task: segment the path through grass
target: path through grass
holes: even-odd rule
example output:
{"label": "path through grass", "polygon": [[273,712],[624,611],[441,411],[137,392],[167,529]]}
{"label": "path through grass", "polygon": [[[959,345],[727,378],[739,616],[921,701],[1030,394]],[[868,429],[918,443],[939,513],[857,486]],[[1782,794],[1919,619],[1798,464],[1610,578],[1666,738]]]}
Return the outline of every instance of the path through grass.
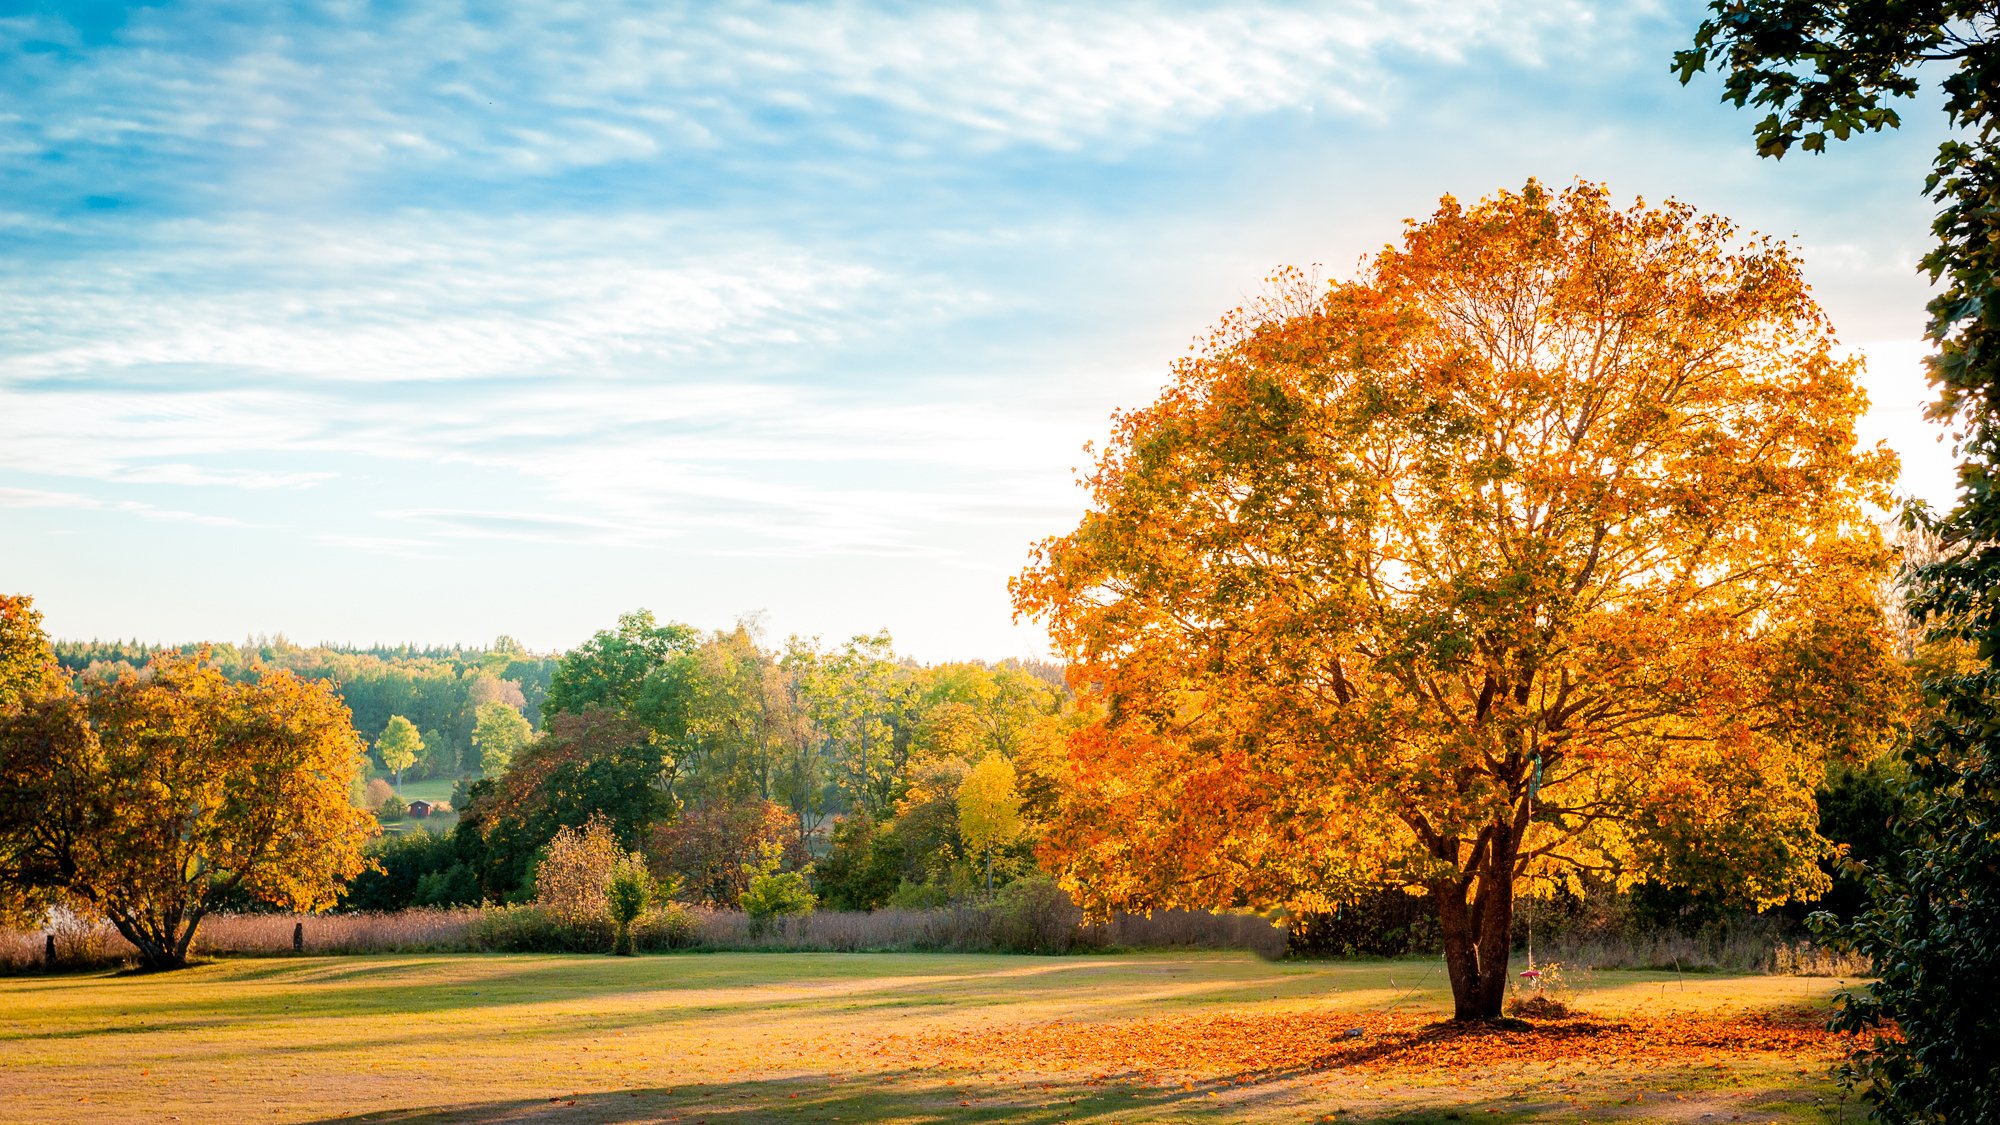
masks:
{"label": "path through grass", "polygon": [[[1058,958],[932,955],[694,954],[627,959],[547,956],[405,956],[234,960],[151,977],[99,975],[0,979],[0,1112],[7,1120],[374,1121],[798,1122],[1071,1121],[1838,1121],[1841,1110],[1825,1073],[1825,1050],[1785,1047],[1801,1008],[1823,1004],[1837,981],[1599,972],[1578,983],[1579,1004],[1624,1032],[1585,1030],[1525,1051],[1473,1041],[1439,1049],[1409,1036],[1448,1007],[1439,972],[1426,962],[1267,963],[1246,956],[1175,954]],[[1628,1061],[1621,1053],[1657,1029],[1738,1027],[1779,1027],[1781,1038],[1733,1052],[1695,1034],[1689,1047]],[[1369,1032],[1353,1044],[1336,1041],[1348,1022]],[[1238,1035],[1236,1047],[1217,1049],[1217,1035]]]}

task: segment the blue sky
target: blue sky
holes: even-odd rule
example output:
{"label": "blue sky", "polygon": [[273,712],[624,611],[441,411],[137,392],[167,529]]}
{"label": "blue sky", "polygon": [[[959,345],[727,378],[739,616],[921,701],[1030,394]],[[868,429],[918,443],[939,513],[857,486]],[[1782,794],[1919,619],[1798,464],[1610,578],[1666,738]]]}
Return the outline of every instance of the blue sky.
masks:
{"label": "blue sky", "polygon": [[283,3],[0,5],[0,587],[34,594],[54,634],[174,641],[282,632],[297,640],[479,642],[507,632],[540,649],[566,648],[635,606],[711,628],[757,612],[772,637],[888,630],[923,660],[1039,654],[1042,634],[1011,619],[1004,586],[1037,538],[1069,529],[1082,510],[1072,473],[1114,409],[1148,402],[1189,340],[1286,262],[1343,274],[1441,196],[1589,177],[1625,196],[1674,197],[1794,242],[1845,343],[1867,355],[1873,407],[1864,430],[1904,454],[1906,493],[1948,500],[1951,459],[1921,417],[1922,255],[1930,210],[1917,190],[1938,134],[1924,106],[1905,130],[1774,163],[1753,156],[1749,114],[1717,104],[1713,79],[1681,89],[1667,64],[1700,17],[1698,5],[1533,2],[1129,4]]}

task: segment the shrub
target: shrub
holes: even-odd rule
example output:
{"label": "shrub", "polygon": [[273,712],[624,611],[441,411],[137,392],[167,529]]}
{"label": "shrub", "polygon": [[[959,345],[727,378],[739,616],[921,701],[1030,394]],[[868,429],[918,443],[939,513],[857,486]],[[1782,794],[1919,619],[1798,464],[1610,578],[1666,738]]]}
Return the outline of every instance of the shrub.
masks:
{"label": "shrub", "polygon": [[904,851],[901,841],[889,825],[879,826],[864,813],[856,813],[836,820],[827,854],[815,864],[815,884],[827,907],[838,910],[872,910],[891,903],[903,880]]}
{"label": "shrub", "polygon": [[381,778],[374,778],[367,782],[363,793],[362,806],[371,811],[379,810],[386,801],[395,796],[394,790],[387,781]]}
{"label": "shrub", "polygon": [[375,814],[378,820],[385,823],[401,820],[408,814],[408,806],[399,796],[391,795],[382,802],[375,810]]}
{"label": "shrub", "polygon": [[951,888],[933,883],[913,883],[906,879],[901,881],[887,899],[887,906],[905,910],[917,910],[938,909],[947,906],[953,897]]}
{"label": "shrub", "polygon": [[605,890],[621,854],[608,821],[594,815],[581,833],[570,826],[559,829],[534,872],[535,905],[553,917],[575,924],[606,920],[608,904]]}
{"label": "shrub", "polygon": [[1063,890],[1050,878],[1039,875],[1011,882],[1001,889],[987,908],[994,947],[1000,951],[1030,953],[1066,953],[1076,944],[1082,917],[1080,910]]}
{"label": "shrub", "polygon": [[615,954],[628,956],[634,953],[631,925],[641,916],[654,893],[653,881],[641,857],[634,853],[630,853],[616,861],[606,886],[606,893],[609,915],[616,927]]}
{"label": "shrub", "polygon": [[482,910],[471,928],[470,943],[474,949],[493,952],[578,953],[606,953],[614,947],[614,926],[602,912],[593,917],[576,917],[556,913],[539,905],[513,905]]}
{"label": "shrub", "polygon": [[698,940],[698,920],[692,910],[675,902],[661,908],[643,913],[633,922],[630,935],[635,950],[643,952],[660,952],[691,948]]}
{"label": "shrub", "polygon": [[775,843],[765,843],[760,850],[760,859],[754,864],[744,864],[745,873],[749,878],[748,888],[740,895],[739,904],[749,919],[752,936],[759,936],[775,924],[782,926],[784,918],[809,916],[817,905],[817,898],[812,892],[807,881],[812,869],[810,864],[791,872],[779,871],[783,853]]}

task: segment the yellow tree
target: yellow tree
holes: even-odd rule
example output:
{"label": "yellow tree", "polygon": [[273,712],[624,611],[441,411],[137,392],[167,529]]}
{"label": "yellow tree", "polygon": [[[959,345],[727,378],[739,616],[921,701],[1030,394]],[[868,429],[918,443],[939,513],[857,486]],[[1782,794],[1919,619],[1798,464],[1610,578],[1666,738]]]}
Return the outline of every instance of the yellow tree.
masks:
{"label": "yellow tree", "polygon": [[231,682],[197,656],[162,656],[138,676],[88,682],[80,697],[62,688],[0,715],[0,853],[21,860],[0,871],[0,893],[9,898],[51,894],[103,914],[138,950],[143,964],[157,968],[184,964],[198,924],[217,902],[238,893],[295,910],[331,907],[337,886],[366,866],[360,847],[374,831],[372,819],[347,801],[360,746],[347,710],[329,685],[270,670],[248,683]]}
{"label": "yellow tree", "polygon": [[1393,883],[1435,900],[1458,1019],[1496,1017],[1504,997],[1516,885],[1583,874],[1727,889],[1766,906],[1822,888],[1812,792],[1827,756],[1877,739],[1897,677],[1874,593],[1888,557],[1869,508],[1886,503],[1894,455],[1857,447],[1853,424],[1865,401],[1789,251],[1676,203],[1619,209],[1593,184],[1553,193],[1533,182],[1466,208],[1449,198],[1349,281],[1318,289],[1288,270],[1263,305],[1229,315],[1150,408],[1118,415],[1114,437],[1087,481],[1094,503],[1077,530],[1045,542],[1013,587],[1017,611],[1045,618],[1089,717],[1070,735],[1045,855],[1089,906],[1279,904],[1323,910],[1357,888]]}
{"label": "yellow tree", "polygon": [[0,595],[0,710],[19,705],[26,700],[55,690],[62,679],[53,650],[41,628],[41,615],[33,607],[32,598],[22,595]]}
{"label": "yellow tree", "polygon": [[988,754],[968,773],[957,790],[956,799],[960,834],[969,849],[984,856],[986,889],[992,890],[994,850],[1019,838],[1022,828],[1021,799],[1016,787],[1016,770],[1012,763],[997,754]]}

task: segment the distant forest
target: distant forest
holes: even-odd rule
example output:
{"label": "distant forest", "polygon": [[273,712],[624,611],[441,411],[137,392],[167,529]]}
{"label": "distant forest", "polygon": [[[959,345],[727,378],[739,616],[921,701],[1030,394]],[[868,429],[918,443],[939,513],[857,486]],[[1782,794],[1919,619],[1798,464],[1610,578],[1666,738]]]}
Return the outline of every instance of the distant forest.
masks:
{"label": "distant forest", "polygon": [[[281,636],[207,645],[212,663],[233,679],[248,679],[255,667],[285,669],[307,678],[332,681],[353,715],[355,728],[373,745],[393,716],[404,716],[421,731],[423,748],[405,778],[456,777],[478,771],[479,757],[471,742],[479,706],[498,701],[516,707],[531,724],[540,725],[541,708],[559,659],[530,653],[511,637],[501,636],[489,647],[298,645]],[[133,673],[159,652],[195,652],[204,645],[146,645],[135,641],[55,641],[56,658],[68,672],[86,677],[110,677]]]}

